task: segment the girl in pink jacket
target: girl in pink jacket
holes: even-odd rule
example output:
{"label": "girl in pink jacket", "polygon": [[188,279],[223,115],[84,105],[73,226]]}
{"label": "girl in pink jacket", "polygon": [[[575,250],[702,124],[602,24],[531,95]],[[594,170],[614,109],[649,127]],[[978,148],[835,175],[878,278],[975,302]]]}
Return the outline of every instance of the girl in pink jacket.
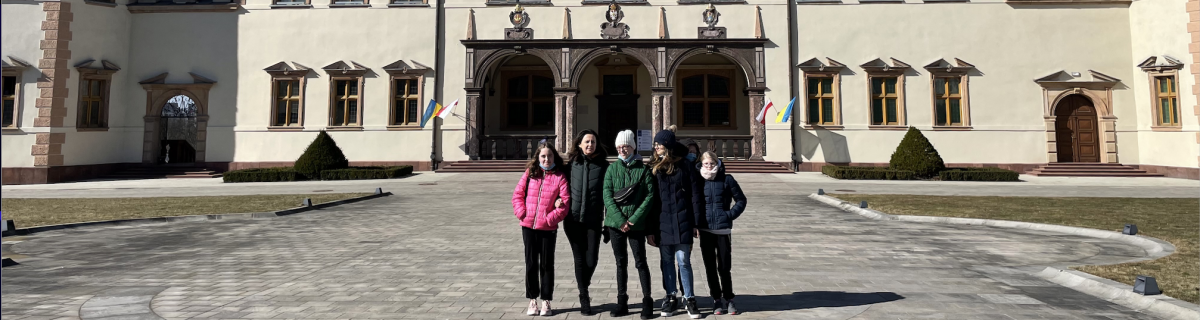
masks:
{"label": "girl in pink jacket", "polygon": [[[525,250],[526,272],[526,297],[531,300],[527,311],[527,315],[537,315],[552,316],[550,302],[553,298],[554,265],[553,260],[558,224],[565,219],[569,208],[569,187],[564,169],[562,158],[551,144],[543,141],[537,149],[537,156],[528,163],[526,171],[514,190],[512,200],[514,213],[520,222]],[[537,302],[539,298],[543,300],[540,307]]]}

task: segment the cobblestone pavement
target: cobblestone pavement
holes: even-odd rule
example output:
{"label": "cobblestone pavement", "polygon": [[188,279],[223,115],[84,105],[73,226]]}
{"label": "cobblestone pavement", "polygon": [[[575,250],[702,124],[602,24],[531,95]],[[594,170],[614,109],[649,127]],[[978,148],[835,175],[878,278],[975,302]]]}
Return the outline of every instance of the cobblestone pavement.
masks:
{"label": "cobblestone pavement", "polygon": [[[393,191],[393,196],[284,217],[65,230],[4,239],[4,249],[21,264],[4,268],[0,295],[3,319],[497,319],[524,318],[524,270],[519,228],[508,201],[516,179],[510,175],[456,175]],[[1145,255],[1141,249],[1112,241],[1034,231],[869,220],[810,200],[808,187],[785,183],[768,175],[748,175],[741,179],[750,199],[748,211],[736,222],[733,240],[733,274],[740,319],[1154,319],[1134,311],[1025,274],[1044,266],[1112,263]],[[556,261],[555,319],[579,319],[570,248],[560,231]],[[604,244],[592,289],[593,301],[603,313],[590,318],[607,318],[615,303],[615,269],[611,248]],[[703,311],[709,318],[732,318],[710,315],[703,264],[698,252],[694,253],[695,285]],[[663,296],[656,249],[649,253],[655,299]],[[635,275],[630,283],[631,301],[641,302]]]}

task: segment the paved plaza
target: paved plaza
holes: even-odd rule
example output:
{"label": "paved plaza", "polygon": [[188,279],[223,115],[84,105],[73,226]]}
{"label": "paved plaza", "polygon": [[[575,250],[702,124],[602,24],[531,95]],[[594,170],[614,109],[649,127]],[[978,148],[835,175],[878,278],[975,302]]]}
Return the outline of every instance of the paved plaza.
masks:
{"label": "paved plaza", "polygon": [[[394,181],[217,185],[211,181],[90,182],[42,186],[4,186],[3,197],[68,197],[192,195],[367,191],[379,186],[396,195],[292,216],[66,230],[4,238],[4,247],[21,265],[4,268],[0,296],[3,319],[524,319],[524,268],[519,229],[509,201],[518,174],[421,174]],[[1117,263],[1146,255],[1142,249],[1114,241],[1036,231],[872,220],[813,201],[806,196],[818,188],[880,194],[911,190],[929,194],[973,194],[1022,195],[1022,185],[933,183],[917,186],[888,183],[846,183],[808,175],[737,175],[749,198],[749,208],[736,223],[733,243],[735,299],[743,316],[711,316],[702,260],[695,254],[696,291],[707,318],[782,319],[1155,319],[1151,316],[1027,275],[1046,266]],[[1138,196],[1172,194],[1190,197],[1200,192],[1194,181],[1168,179],[1094,180],[1089,188],[1062,178],[1024,185],[1043,189],[1039,195]],[[579,319],[570,248],[560,231],[556,259],[555,319]],[[604,243],[591,293],[601,313],[590,318],[607,318],[615,303],[615,268],[610,247]],[[657,249],[649,255],[656,300],[663,296]],[[631,301],[641,301],[635,275],[630,284]]]}

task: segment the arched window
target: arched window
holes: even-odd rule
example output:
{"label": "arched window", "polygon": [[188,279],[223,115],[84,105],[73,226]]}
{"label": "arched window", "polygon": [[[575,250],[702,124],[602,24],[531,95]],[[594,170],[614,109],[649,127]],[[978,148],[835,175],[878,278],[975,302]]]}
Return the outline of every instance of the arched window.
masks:
{"label": "arched window", "polygon": [[681,70],[677,86],[677,92],[679,92],[679,107],[677,122],[681,127],[696,128],[736,128],[734,112],[733,79],[732,72],[717,70]]}
{"label": "arched window", "polygon": [[504,89],[505,113],[503,130],[519,131],[524,130],[544,130],[553,128],[555,112],[554,107],[554,80],[549,72],[533,71],[529,72],[509,72],[504,74]]}

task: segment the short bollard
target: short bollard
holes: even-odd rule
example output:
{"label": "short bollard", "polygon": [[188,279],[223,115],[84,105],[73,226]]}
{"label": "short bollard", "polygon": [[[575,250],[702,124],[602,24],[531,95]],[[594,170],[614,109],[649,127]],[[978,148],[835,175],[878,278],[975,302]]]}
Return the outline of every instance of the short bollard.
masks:
{"label": "short bollard", "polygon": [[817,194],[820,195],[825,195],[825,193],[823,189],[818,189],[818,190]]}
{"label": "short bollard", "polygon": [[1154,277],[1140,275],[1136,278],[1133,290],[1135,294],[1136,293],[1144,295],[1157,295],[1162,293],[1160,290]]}
{"label": "short bollard", "polygon": [[303,201],[301,206],[304,207],[311,207],[312,205],[312,203],[311,198],[305,198]]}
{"label": "short bollard", "polygon": [[859,208],[868,208],[868,204],[867,201],[862,201],[861,200]]}
{"label": "short bollard", "polygon": [[1128,235],[1136,235],[1138,231],[1136,225],[1134,224],[1125,224],[1124,228],[1122,233]]}
{"label": "short bollard", "polygon": [[15,233],[16,229],[15,224],[13,220],[4,220],[3,223],[4,221],[2,232],[0,232],[0,235],[7,236],[12,235]]}
{"label": "short bollard", "polygon": [[381,188],[376,188],[374,194],[378,195],[383,193]]}

